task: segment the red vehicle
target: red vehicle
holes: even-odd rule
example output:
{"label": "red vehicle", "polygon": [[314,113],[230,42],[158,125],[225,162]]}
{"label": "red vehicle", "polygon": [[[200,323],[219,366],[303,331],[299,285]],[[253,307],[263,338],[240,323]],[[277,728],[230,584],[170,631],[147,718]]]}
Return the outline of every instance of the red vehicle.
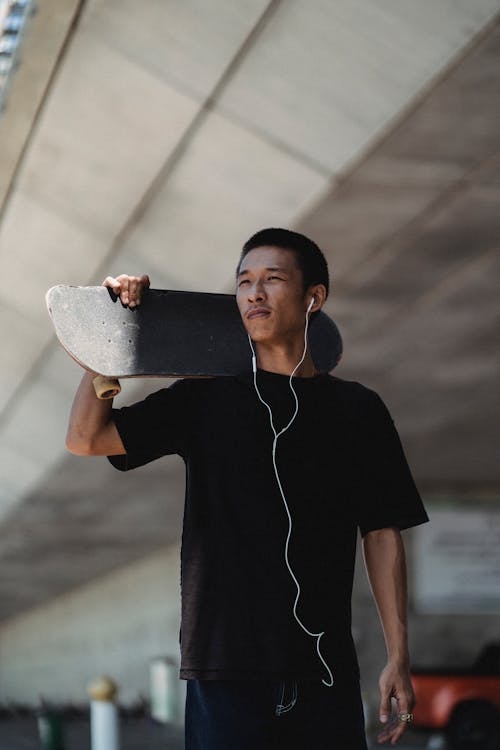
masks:
{"label": "red vehicle", "polygon": [[450,750],[500,750],[500,642],[487,645],[472,666],[464,668],[412,669],[412,681],[417,701],[414,713],[414,725],[416,728],[445,730]]}

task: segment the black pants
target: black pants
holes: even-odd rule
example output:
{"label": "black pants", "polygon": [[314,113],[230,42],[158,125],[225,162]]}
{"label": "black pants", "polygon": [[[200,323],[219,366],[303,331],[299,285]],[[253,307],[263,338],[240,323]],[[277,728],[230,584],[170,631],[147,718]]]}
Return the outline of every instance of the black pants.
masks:
{"label": "black pants", "polygon": [[187,686],[185,725],[186,750],[276,750],[280,745],[289,750],[366,750],[363,711],[358,683],[336,684],[330,687],[317,683],[288,679],[273,681],[209,681],[189,680]]}

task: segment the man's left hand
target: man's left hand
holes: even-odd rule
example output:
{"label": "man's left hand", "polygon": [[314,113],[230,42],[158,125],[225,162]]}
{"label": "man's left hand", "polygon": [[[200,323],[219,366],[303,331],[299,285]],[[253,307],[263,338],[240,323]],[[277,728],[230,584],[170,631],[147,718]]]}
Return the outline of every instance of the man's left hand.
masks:
{"label": "man's left hand", "polygon": [[[379,681],[379,686],[381,699],[379,716],[381,723],[386,724],[376,739],[380,744],[389,741],[392,745],[396,744],[406,729],[409,722],[400,720],[400,714],[410,714],[415,704],[415,699],[408,667],[396,665],[389,662],[382,672]],[[396,699],[396,716],[391,718],[391,698]]]}

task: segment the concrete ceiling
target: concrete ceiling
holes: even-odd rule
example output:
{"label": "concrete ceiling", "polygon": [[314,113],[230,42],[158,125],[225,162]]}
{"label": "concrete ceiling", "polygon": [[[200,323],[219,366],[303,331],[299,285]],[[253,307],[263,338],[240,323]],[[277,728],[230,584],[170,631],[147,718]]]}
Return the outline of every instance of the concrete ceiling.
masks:
{"label": "concrete ceiling", "polygon": [[[0,256],[5,280],[0,295],[3,335],[0,401],[1,617],[9,616],[178,537],[182,500],[182,465],[173,458],[122,477],[101,460],[70,457],[63,450],[67,414],[80,372],[55,343],[43,301],[44,290],[55,283],[97,283],[108,273],[149,271],[155,286],[229,292],[233,266],[242,242],[257,228],[272,225],[294,226],[315,238],[327,253],[335,281],[328,311],[337,320],[345,339],[345,355],[337,374],[374,386],[386,399],[400,431],[418,483],[424,489],[499,490],[500,475],[493,448],[498,418],[498,308],[500,160],[499,153],[500,1],[424,0],[281,2],[183,2],[90,0],[80,4],[58,0],[55,16],[42,1],[25,48],[26,65],[35,53],[43,58],[34,99],[26,94],[31,78],[19,69],[0,128],[0,143],[10,137],[8,154],[0,158],[0,183],[4,197],[0,231]],[[123,402],[158,384],[125,385]],[[49,26],[53,43],[41,41]]]}

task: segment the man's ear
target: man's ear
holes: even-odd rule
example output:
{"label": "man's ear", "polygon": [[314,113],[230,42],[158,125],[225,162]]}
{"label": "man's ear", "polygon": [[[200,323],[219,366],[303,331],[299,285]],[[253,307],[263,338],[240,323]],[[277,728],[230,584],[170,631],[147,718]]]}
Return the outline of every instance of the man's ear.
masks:
{"label": "man's ear", "polygon": [[[326,297],[326,287],[322,284],[318,284],[310,287],[306,295],[306,304],[309,308],[309,312],[315,312],[320,310],[324,304]],[[311,304],[311,300],[313,300],[312,307]]]}

